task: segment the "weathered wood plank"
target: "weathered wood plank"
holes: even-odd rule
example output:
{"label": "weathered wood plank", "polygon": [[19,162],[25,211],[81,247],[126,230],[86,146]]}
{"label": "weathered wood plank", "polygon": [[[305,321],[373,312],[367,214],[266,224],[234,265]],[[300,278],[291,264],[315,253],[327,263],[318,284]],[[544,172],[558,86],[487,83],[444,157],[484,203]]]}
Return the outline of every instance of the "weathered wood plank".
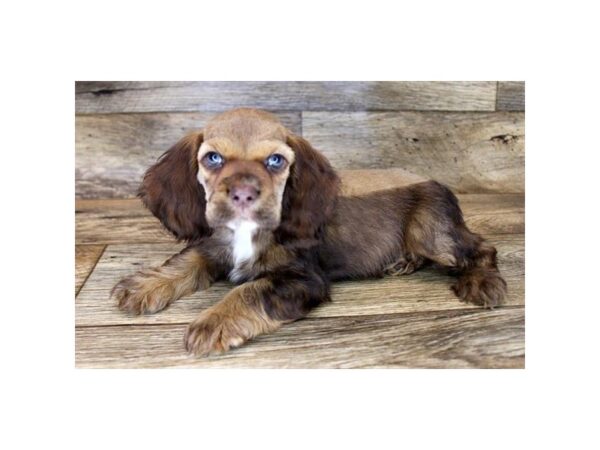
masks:
{"label": "weathered wood plank", "polygon": [[144,207],[139,199],[104,199],[100,200],[76,200],[76,214],[75,218],[76,238],[76,243],[104,243],[109,244],[124,243],[161,242],[174,242],[173,236],[163,228],[159,221]]}
{"label": "weathered wood plank", "polygon": [[524,192],[524,114],[515,112],[477,113],[405,112],[356,113],[305,112],[303,116],[303,134],[314,146],[322,151],[337,169],[372,169],[392,167],[401,167],[417,174],[443,182],[460,192]]}
{"label": "weathered wood plank", "polygon": [[[105,199],[101,200],[76,200],[76,243],[112,244],[125,243],[174,242],[173,238],[141,203],[138,199]],[[458,197],[468,225],[472,231],[483,234],[511,234],[524,232],[524,197],[520,194],[459,194]],[[392,171],[392,175],[373,173],[367,178],[363,177],[365,171],[344,171],[344,191],[358,194],[370,191],[370,188],[383,188],[401,185],[402,179]]]}
{"label": "weathered wood plank", "polygon": [[[159,314],[134,317],[121,312],[109,298],[110,289],[122,278],[142,268],[159,265],[183,246],[179,244],[140,244],[136,245],[109,245],[76,300],[76,326],[131,324],[188,323],[203,309],[217,302],[233,287],[230,283],[220,282],[208,289],[175,302]],[[473,306],[461,303],[448,288],[454,280],[431,269],[424,269],[409,276],[391,277],[334,283],[332,291],[332,302],[318,308],[311,313],[311,317],[353,316],[377,314],[402,313],[457,309],[469,309]],[[500,235],[490,237],[490,242],[497,246],[500,269],[507,280],[509,292],[506,305],[524,305],[524,239],[522,235]]]}
{"label": "weathered wood plank", "polygon": [[305,111],[314,110],[448,110],[491,111],[495,110],[496,82],[477,82],[435,82],[371,81],[359,82],[337,81],[290,81],[278,82],[262,81],[240,82],[163,82],[118,82],[85,82],[76,84],[76,110],[77,114],[102,113],[180,111],[221,111],[238,107],[253,107],[271,110]]}
{"label": "weathered wood plank", "polygon": [[[421,176],[447,182],[462,192],[524,192],[524,130],[523,113],[304,113],[305,136],[326,154],[337,169],[382,169],[392,167],[401,167]],[[204,113],[158,113],[154,114],[128,114],[76,116],[76,197],[81,198],[131,198],[135,195],[144,172],[166,150],[187,132],[201,128],[212,115]],[[300,113],[279,114],[285,125],[297,132],[302,128]]]}
{"label": "weathered wood plank", "polygon": [[367,169],[343,170],[337,171],[342,181],[341,189],[342,195],[352,196],[353,195],[359,195],[374,191],[409,185],[415,183],[426,181],[427,178],[400,168],[391,168],[387,169]]}
{"label": "weathered wood plank", "polygon": [[393,368],[410,367],[433,368],[523,368],[525,355],[524,332],[524,308],[505,308],[492,311],[477,310],[445,311],[422,314],[305,319],[285,326],[273,334],[261,336],[241,347],[224,354],[201,359],[186,355],[183,348],[184,325],[96,327],[76,328],[76,367],[146,367],[186,367],[223,368],[231,367],[294,368]]}
{"label": "weathered wood plank", "polygon": [[485,236],[493,234],[525,234],[525,197],[520,194],[457,194],[462,211],[466,222],[471,231],[481,234]]}
{"label": "weathered wood plank", "polygon": [[498,83],[498,87],[496,109],[499,111],[525,111],[525,81],[504,81]]}
{"label": "weathered wood plank", "polygon": [[106,245],[75,245],[75,294],[77,294],[99,259]]}
{"label": "weathered wood plank", "polygon": [[[187,133],[201,128],[214,115],[203,113],[155,113],[145,114],[85,115],[76,116],[76,197],[81,198],[131,197],[135,196],[144,172],[155,162],[157,158]],[[301,130],[300,113],[277,113],[283,124],[299,134]]]}
{"label": "weathered wood plank", "polygon": [[108,91],[132,89],[142,90],[157,89],[168,87],[182,87],[190,84],[192,82],[186,81],[75,81],[75,90],[76,94],[89,93],[94,93],[98,95],[110,94]]}

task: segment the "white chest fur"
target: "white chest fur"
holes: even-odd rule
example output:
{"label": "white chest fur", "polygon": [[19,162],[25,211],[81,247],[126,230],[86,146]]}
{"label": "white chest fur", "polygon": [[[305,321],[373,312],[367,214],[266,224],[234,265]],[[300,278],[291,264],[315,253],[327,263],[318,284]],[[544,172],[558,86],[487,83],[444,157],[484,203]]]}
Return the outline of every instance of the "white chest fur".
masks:
{"label": "white chest fur", "polygon": [[242,221],[228,224],[228,226],[233,232],[232,247],[232,251],[234,266],[230,274],[230,278],[234,281],[238,281],[241,275],[239,272],[239,267],[245,262],[254,259],[255,253],[255,248],[253,242],[253,238],[258,225],[254,222],[245,220]]}

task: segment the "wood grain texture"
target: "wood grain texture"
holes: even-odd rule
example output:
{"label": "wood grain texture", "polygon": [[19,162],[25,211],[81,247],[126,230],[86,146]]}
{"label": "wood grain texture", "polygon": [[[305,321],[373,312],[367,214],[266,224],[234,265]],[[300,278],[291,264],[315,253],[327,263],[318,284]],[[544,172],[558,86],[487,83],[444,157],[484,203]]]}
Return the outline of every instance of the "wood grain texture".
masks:
{"label": "wood grain texture", "polygon": [[[385,169],[395,166],[397,171],[406,170],[418,178],[435,178],[447,183],[461,192],[524,192],[524,126],[522,113],[338,113],[303,113],[302,124],[299,113],[278,113],[285,126],[298,133],[304,127],[304,135],[329,158],[337,169]],[[204,113],[155,113],[151,114],[82,115],[76,117],[76,198],[131,198],[135,196],[143,174],[162,153],[189,131],[200,129],[213,114]]]}
{"label": "wood grain texture", "polygon": [[355,317],[339,317],[308,319],[289,324],[273,334],[261,336],[241,347],[224,354],[201,359],[186,355],[183,348],[184,325],[90,327],[76,328],[76,367],[150,368],[154,367],[255,368],[397,368],[410,367],[433,368],[524,368],[524,308],[501,308],[493,311],[477,310],[445,311],[403,315],[395,314]]}
{"label": "wood grain texture", "polygon": [[[160,223],[141,203],[138,199],[110,199],[106,200],[76,200],[76,244],[104,244],[166,242],[174,242],[172,235],[165,230]],[[508,234],[524,232],[524,197],[519,194],[459,194],[458,197],[467,223],[472,231],[483,234]],[[364,187],[351,188],[355,192],[363,192]]]}
{"label": "wood grain texture", "polygon": [[139,112],[221,111],[238,107],[253,107],[270,110],[304,111],[317,110],[339,111],[344,110],[438,110],[491,111],[495,110],[496,82],[463,82],[459,81],[439,82],[370,81],[362,82],[332,81],[238,82],[145,82],[80,82],[76,84],[76,114]]}
{"label": "wood grain texture", "polygon": [[401,168],[391,168],[387,169],[369,169],[341,170],[337,172],[341,179],[341,193],[348,196],[355,195],[359,195],[370,192],[404,186],[425,181],[427,178]]}
{"label": "wood grain texture", "polygon": [[338,112],[305,112],[303,116],[303,136],[326,155],[336,169],[370,169],[400,167],[428,178],[432,178],[447,184],[459,192],[524,192],[524,114],[516,112],[472,113],[428,112]]}
{"label": "wood grain texture", "polygon": [[174,242],[174,238],[142,204],[139,199],[104,199],[100,200],[76,200],[75,226],[76,230],[76,243],[129,243],[152,242]]}
{"label": "wood grain texture", "polygon": [[106,245],[75,245],[75,294],[77,294],[99,259]]}
{"label": "wood grain texture", "polygon": [[524,163],[525,159],[523,114],[502,112],[494,113],[446,113],[428,112],[370,113],[334,113],[308,112],[303,114],[302,125],[304,137],[325,154],[337,169],[346,169],[400,167],[428,178],[432,178],[447,184],[459,192],[524,192]]}
{"label": "wood grain texture", "polygon": [[525,234],[525,199],[524,195],[518,194],[457,194],[460,206],[464,214],[465,221],[470,229],[474,232],[481,234],[485,236],[493,234],[510,234],[514,233],[521,234]]}
{"label": "wood grain texture", "polygon": [[498,87],[496,109],[500,111],[525,111],[525,81],[503,81],[498,83]]}
{"label": "wood grain texture", "polygon": [[[137,245],[109,245],[76,299],[76,326],[131,324],[158,324],[189,323],[202,310],[216,303],[234,286],[230,283],[218,282],[210,288],[175,302],[162,312],[153,315],[131,316],[121,312],[109,298],[109,292],[121,278],[143,268],[157,266],[184,246],[178,244],[141,244]],[[448,288],[454,279],[431,269],[424,269],[408,276],[389,277],[333,283],[332,302],[315,309],[310,317],[356,316],[374,314],[408,313],[441,310],[469,309],[474,306],[461,303]],[[524,305],[524,240],[522,235],[497,235],[489,239],[498,249],[499,266],[508,284],[508,305]]]}
{"label": "wood grain texture", "polygon": [[[192,131],[201,129],[214,114],[198,113],[157,113],[153,114],[76,115],[76,198],[105,198],[134,197],[136,193],[144,173],[156,160],[161,155],[186,134]],[[300,113],[276,113],[283,124],[299,134],[301,130]]]}

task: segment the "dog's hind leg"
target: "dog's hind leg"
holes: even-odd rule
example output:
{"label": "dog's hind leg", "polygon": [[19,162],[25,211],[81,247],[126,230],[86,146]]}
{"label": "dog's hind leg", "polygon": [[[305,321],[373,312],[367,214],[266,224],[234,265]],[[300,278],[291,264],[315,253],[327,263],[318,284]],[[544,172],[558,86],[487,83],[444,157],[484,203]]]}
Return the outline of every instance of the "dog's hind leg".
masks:
{"label": "dog's hind leg", "polygon": [[502,304],[506,295],[507,286],[497,267],[497,250],[480,236],[470,231],[465,224],[456,198],[449,189],[437,183],[432,183],[427,186],[427,206],[415,210],[406,230],[406,245],[409,252],[423,257],[446,269],[458,278],[451,290],[463,301],[491,308]]}

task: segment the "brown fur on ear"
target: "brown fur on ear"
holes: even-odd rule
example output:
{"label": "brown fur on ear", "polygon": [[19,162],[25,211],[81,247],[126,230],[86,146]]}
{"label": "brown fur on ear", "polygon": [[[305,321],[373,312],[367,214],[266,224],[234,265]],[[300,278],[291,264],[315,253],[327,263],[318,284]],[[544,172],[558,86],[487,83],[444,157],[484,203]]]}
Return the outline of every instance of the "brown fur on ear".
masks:
{"label": "brown fur on ear", "polygon": [[277,234],[280,241],[287,241],[295,239],[306,240],[314,240],[333,211],[336,198],[339,192],[340,180],[328,160],[304,139],[295,135],[288,135],[287,144],[295,151],[295,159],[285,189],[282,204],[282,219]]}
{"label": "brown fur on ear", "polygon": [[209,233],[210,229],[205,218],[205,209],[206,203],[204,189],[196,178],[198,170],[197,153],[203,139],[202,132],[197,132],[184,137],[160,157],[157,163],[146,172],[138,194],[147,208],[161,221],[163,225],[179,239],[189,241],[197,239]]}

